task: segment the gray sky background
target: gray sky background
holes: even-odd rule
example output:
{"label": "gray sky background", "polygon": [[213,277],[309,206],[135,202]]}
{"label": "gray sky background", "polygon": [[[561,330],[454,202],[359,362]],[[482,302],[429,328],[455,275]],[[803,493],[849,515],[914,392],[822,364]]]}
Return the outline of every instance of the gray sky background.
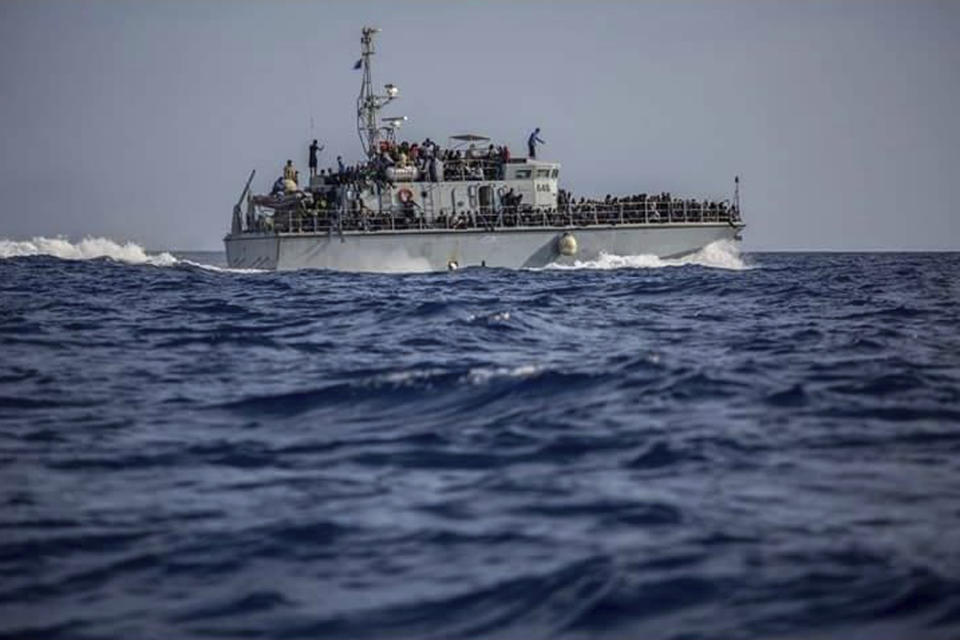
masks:
{"label": "gray sky background", "polygon": [[400,85],[401,97],[384,115],[408,115],[404,138],[445,141],[448,135],[468,131],[486,133],[522,155],[525,137],[537,125],[547,143],[542,157],[562,162],[561,184],[578,195],[671,191],[677,195],[728,197],[735,173],[742,175],[747,250],[960,249],[960,214],[954,189],[960,189],[960,1],[880,1],[712,0],[700,2],[118,2],[4,1],[0,3],[0,237],[104,235],[154,248],[217,249],[248,170],[257,168],[256,189],[267,190],[289,156],[305,171],[307,143],[315,136],[327,146],[322,162],[361,159],[355,124],[360,28],[365,24],[381,26],[373,80]]}

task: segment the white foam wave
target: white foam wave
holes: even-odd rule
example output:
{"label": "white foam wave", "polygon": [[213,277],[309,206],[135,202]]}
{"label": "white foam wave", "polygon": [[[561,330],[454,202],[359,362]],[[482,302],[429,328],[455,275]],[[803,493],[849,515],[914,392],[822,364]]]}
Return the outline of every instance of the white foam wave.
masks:
{"label": "white foam wave", "polygon": [[[507,378],[527,378],[539,375],[543,370],[540,365],[530,364],[513,367],[473,367],[468,369],[466,373],[458,377],[458,382],[476,386],[485,384],[495,380]],[[423,385],[430,386],[438,379],[446,376],[453,372],[447,369],[431,368],[419,370],[391,372],[375,376],[369,380],[369,384],[376,387],[385,384],[397,387],[403,387]]]}
{"label": "white foam wave", "polygon": [[542,370],[540,366],[531,364],[514,367],[503,367],[487,368],[483,367],[471,368],[465,378],[470,384],[477,385],[483,384],[498,378],[526,378],[538,375]]}
{"label": "white foam wave", "polygon": [[407,386],[424,380],[429,381],[430,379],[446,374],[445,370],[437,368],[432,369],[390,372],[376,377],[373,382],[378,383],[385,382],[397,386]]}
{"label": "white foam wave", "polygon": [[183,264],[213,272],[224,273],[245,274],[264,273],[268,273],[268,270],[248,268],[233,268],[214,265],[201,263],[185,259],[177,259],[177,264]]}
{"label": "white foam wave", "polygon": [[550,269],[568,270],[581,269],[593,269],[598,270],[676,267],[691,265],[730,270],[746,270],[752,268],[744,262],[737,243],[730,240],[720,240],[709,244],[694,253],[680,258],[672,259],[660,258],[652,254],[627,256],[614,255],[601,252],[597,260],[576,261],[572,264],[564,264],[552,263],[545,268]]}
{"label": "white foam wave", "polygon": [[511,315],[509,311],[502,311],[480,316],[473,314],[469,314],[466,319],[469,322],[475,322],[482,321],[492,325],[497,324],[502,324],[510,321]]}
{"label": "white foam wave", "polygon": [[210,271],[225,273],[261,273],[259,269],[235,269],[196,262],[178,258],[168,252],[149,253],[141,246],[133,242],[119,242],[103,237],[87,237],[75,243],[64,237],[35,237],[30,240],[19,241],[0,238],[0,259],[36,256],[50,256],[66,260],[89,260],[106,258],[128,264],[144,264],[161,267],[168,267],[178,265],[186,265]]}
{"label": "white foam wave", "polygon": [[28,241],[20,241],[0,239],[0,259],[34,256],[50,256],[68,260],[85,260],[105,258],[131,264],[149,264],[157,266],[171,266],[178,263],[178,259],[166,251],[149,255],[144,248],[133,242],[119,243],[107,238],[99,237],[87,237],[75,243],[63,237],[48,238],[44,237],[35,237]]}

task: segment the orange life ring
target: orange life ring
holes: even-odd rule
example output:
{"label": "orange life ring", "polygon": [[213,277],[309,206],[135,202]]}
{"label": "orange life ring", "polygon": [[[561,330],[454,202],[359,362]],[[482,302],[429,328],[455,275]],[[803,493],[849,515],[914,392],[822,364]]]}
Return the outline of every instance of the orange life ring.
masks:
{"label": "orange life ring", "polygon": [[413,193],[408,189],[404,188],[399,190],[398,195],[399,201],[403,204],[407,204],[411,202],[413,197]]}

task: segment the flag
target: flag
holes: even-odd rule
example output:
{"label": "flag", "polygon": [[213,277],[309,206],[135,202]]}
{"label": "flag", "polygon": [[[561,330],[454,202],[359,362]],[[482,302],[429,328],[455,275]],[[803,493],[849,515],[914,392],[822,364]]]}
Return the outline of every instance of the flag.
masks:
{"label": "flag", "polygon": [[353,67],[354,70],[360,69],[362,66],[362,62],[363,62],[362,58],[357,60]]}

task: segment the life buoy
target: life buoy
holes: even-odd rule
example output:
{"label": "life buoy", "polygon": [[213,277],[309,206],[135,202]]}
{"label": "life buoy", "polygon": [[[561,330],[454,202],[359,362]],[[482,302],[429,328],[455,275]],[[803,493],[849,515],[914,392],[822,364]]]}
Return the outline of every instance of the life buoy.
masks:
{"label": "life buoy", "polygon": [[412,191],[406,188],[399,189],[398,196],[399,201],[403,204],[407,204],[411,202],[413,197]]}

